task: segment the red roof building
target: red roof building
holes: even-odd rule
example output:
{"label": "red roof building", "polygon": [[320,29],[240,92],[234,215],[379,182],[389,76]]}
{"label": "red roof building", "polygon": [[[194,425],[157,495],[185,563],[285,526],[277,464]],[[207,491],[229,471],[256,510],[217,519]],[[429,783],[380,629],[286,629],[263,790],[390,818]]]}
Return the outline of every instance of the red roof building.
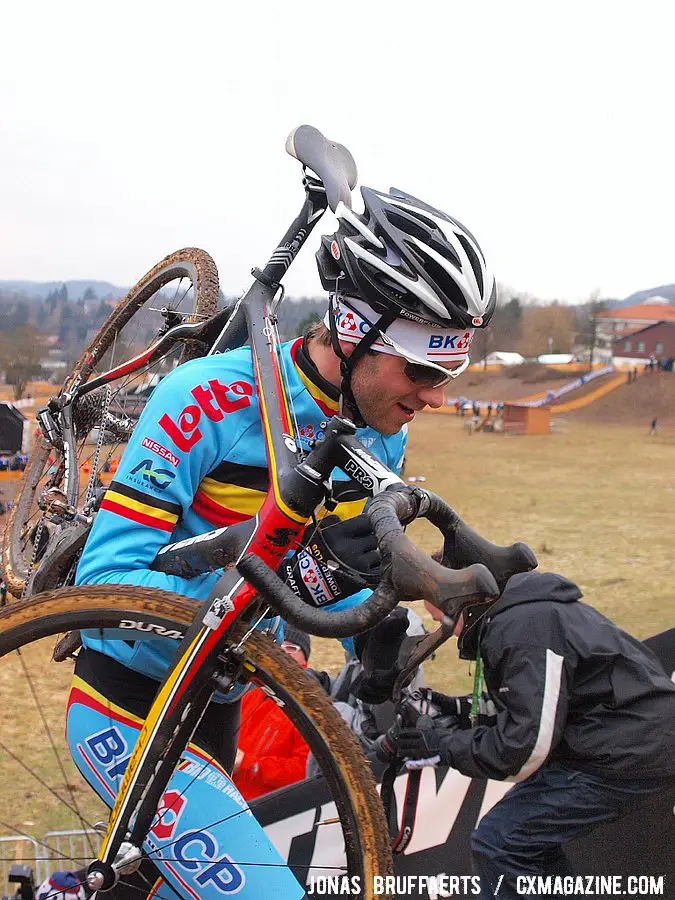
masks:
{"label": "red roof building", "polygon": [[596,314],[595,319],[598,326],[598,334],[613,339],[626,333],[635,331],[660,322],[670,322],[675,323],[675,306],[666,301],[655,298],[650,298],[644,303],[632,306],[602,311]]}

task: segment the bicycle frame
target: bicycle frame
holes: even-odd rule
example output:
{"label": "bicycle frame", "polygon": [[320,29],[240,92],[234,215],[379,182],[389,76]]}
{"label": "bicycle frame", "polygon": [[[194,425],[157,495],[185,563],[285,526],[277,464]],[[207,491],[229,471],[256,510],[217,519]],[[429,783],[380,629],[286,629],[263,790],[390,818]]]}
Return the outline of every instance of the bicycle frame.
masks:
{"label": "bicycle frame", "polygon": [[[245,612],[255,597],[255,589],[233,569],[222,576],[186,634],[142,728],[122,779],[98,859],[90,868],[90,886],[101,891],[113,886],[119,866],[131,864],[130,853],[140,858],[140,848],[177,759],[175,747],[180,753],[193,733],[217,685],[214,680],[223,663],[220,659],[232,622]],[[323,504],[327,491],[326,479],[335,464],[326,460],[327,471],[325,475],[303,466],[280,362],[274,305],[281,279],[328,205],[322,183],[305,177],[306,199],[301,211],[262,271],[253,269],[256,280],[243,299],[237,303],[211,353],[216,353],[240,342],[244,320],[251,340],[251,350],[271,483],[244,550],[255,555],[274,570],[301,535],[314,511]],[[133,826],[121,861],[118,854],[135,815]],[[112,378],[114,370],[98,379],[97,387]],[[228,673],[232,682],[236,671]],[[222,675],[218,686],[225,685]]]}

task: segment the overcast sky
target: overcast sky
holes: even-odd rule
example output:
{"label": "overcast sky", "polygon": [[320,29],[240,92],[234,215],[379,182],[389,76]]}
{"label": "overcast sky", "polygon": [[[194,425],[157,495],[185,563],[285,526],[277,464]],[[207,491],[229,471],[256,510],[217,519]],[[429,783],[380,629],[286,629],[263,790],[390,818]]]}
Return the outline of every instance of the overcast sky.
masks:
{"label": "overcast sky", "polygon": [[[264,263],[301,203],[300,168],[283,150],[286,134],[305,121],[351,148],[364,184],[378,188],[400,187],[460,218],[478,236],[500,282],[541,297],[580,301],[597,289],[604,296],[623,297],[638,289],[675,281],[675,109],[673,104],[675,4],[650,2],[454,2],[342,0],[338,3],[201,0],[119,0],[107,4],[82,0],[0,0],[0,279],[51,280],[93,278],[129,285],[167,253],[187,244],[203,247],[214,256],[226,294],[246,288],[251,265]],[[316,238],[304,250],[287,277],[287,289],[294,295],[319,292],[313,261]]]}

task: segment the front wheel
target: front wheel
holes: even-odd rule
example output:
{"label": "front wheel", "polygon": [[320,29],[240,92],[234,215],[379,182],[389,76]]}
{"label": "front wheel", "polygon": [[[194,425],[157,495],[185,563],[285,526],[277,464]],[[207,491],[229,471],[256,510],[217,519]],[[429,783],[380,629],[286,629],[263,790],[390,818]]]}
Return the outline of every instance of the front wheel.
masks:
{"label": "front wheel", "polygon": [[[71,759],[63,735],[63,722],[72,672],[72,665],[51,663],[51,636],[77,629],[98,630],[101,638],[110,636],[109,628],[122,629],[114,635],[138,640],[164,634],[178,640],[194,617],[195,603],[173,594],[135,587],[108,585],[61,589],[13,604],[0,612],[0,693],[5,709],[13,709],[0,741],[2,827],[35,862],[38,878],[55,869],[82,868],[96,856],[97,838],[92,824],[107,819],[107,808],[88,788]],[[267,636],[255,632],[245,639],[245,680],[264,694],[264,702],[285,714],[307,744],[321,775],[252,801],[251,808],[302,886],[313,875],[354,877],[366,899],[376,896],[374,877],[392,874],[388,830],[372,775],[358,743],[316,680],[306,673]],[[69,847],[79,840],[79,851],[63,850],[60,835],[71,833]],[[139,896],[137,886],[124,893],[122,881],[114,892],[118,897]],[[232,643],[245,637],[243,626],[233,628]],[[204,829],[214,820],[213,810],[204,810]],[[151,863],[153,853],[146,847],[146,861]],[[184,795],[189,804],[191,797],[189,786]],[[147,897],[153,885],[147,880]],[[256,865],[250,858],[241,864]]]}

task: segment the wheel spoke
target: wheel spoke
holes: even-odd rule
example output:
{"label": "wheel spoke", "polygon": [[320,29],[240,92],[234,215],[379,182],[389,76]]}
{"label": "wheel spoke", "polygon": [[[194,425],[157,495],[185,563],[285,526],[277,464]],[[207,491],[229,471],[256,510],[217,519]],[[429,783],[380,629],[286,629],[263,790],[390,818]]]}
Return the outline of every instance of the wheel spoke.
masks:
{"label": "wheel spoke", "polygon": [[[303,675],[297,665],[266,637],[256,632],[243,645],[248,661],[243,671],[253,690],[260,689],[266,696],[259,705],[255,701],[248,709],[258,706],[256,713],[244,710],[240,726],[246,729],[252,715],[260,716],[262,722],[272,721],[269,711],[272,706],[288,717],[308,743],[324,775],[312,789],[309,810],[314,810],[309,822],[313,832],[328,815],[333,826],[316,842],[308,836],[308,857],[298,856],[302,841],[296,848],[290,861],[291,868],[302,883],[310,869],[331,874],[358,874],[364,872],[365,856],[374,846],[380,854],[383,848],[374,835],[387,832],[373,787],[368,788],[372,794],[353,805],[357,795],[365,788],[366,764],[347,733],[347,743],[339,743],[341,734],[347,730],[318,685]],[[193,811],[188,819],[184,817],[178,830],[171,831],[172,817],[162,818],[171,808],[168,804],[155,811],[152,828],[163,822],[167,827],[161,837],[155,832],[152,836],[155,842],[152,846],[145,845],[141,872],[123,879],[124,890],[148,894],[151,887],[152,874],[144,866],[154,863],[162,870],[162,864],[177,865],[176,874],[184,877],[185,850],[172,852],[186,833],[185,828],[209,832],[217,842],[218,853],[227,853],[233,864],[252,877],[255,870],[285,868],[285,863],[269,857],[259,859],[241,849],[228,854],[227,836],[239,833],[239,826],[232,826],[244,815],[248,823],[248,808],[235,807],[223,797],[223,806],[219,807],[216,797],[220,795],[220,786],[204,773],[212,768],[219,779],[224,779],[222,767],[218,763],[218,751],[208,751],[207,733],[216,734],[221,716],[214,710],[203,740],[199,729],[193,738],[196,747],[188,747],[181,757],[190,759],[195,764],[193,768],[182,766],[169,786],[190,800],[187,805],[181,804],[181,808]],[[47,832],[68,827],[64,812],[85,831],[95,820],[79,794],[77,804],[71,802],[73,792],[56,785],[54,775],[69,785],[68,769],[59,767],[56,760],[63,752],[58,746],[55,754],[50,746],[56,742],[46,709],[63,709],[66,704],[39,698],[46,724],[42,729],[42,751],[33,755],[38,760],[46,759],[45,754],[52,753],[51,775],[34,765],[32,758],[25,757],[15,743],[2,737],[11,750],[7,757],[18,773],[32,766],[41,780],[35,782],[43,791],[43,796],[58,804],[58,809],[33,820],[29,827],[23,823],[21,803],[24,795],[20,790],[14,800],[14,823],[5,815],[0,824],[17,836],[29,838],[34,831],[39,837],[37,856],[46,856],[38,851],[40,845],[56,863],[53,868],[86,867],[88,863],[86,846],[82,847],[83,836],[79,838],[79,852],[73,847],[65,852],[63,847],[47,837]],[[106,627],[126,616],[150,623],[154,617],[148,612],[154,608],[160,621],[166,625],[167,621],[186,622],[194,612],[190,601],[176,600],[168,607],[165,593],[145,589],[111,585],[68,589],[42,597],[63,597],[68,609],[77,610],[80,617],[85,609],[91,609],[79,623],[103,639],[107,633],[101,622],[106,621]],[[106,718],[91,723],[92,733],[101,734],[100,729],[122,727],[124,708],[103,700],[104,694],[98,693],[97,708]],[[253,813],[264,822],[274,822],[273,810],[278,798],[276,793],[257,798],[252,806]],[[115,777],[108,785],[119,784],[123,767],[117,767],[130,750],[128,734],[125,749],[115,750],[105,764],[106,769],[115,766]],[[0,643],[4,641],[10,619],[15,616],[19,622],[22,603],[5,608],[0,614]],[[214,861],[208,853],[194,855],[194,849],[188,855],[201,866],[212,865]],[[386,873],[390,864],[384,856],[367,870]],[[247,630],[242,624],[232,636],[236,646],[240,643]],[[167,871],[168,887],[164,894],[173,898],[173,872]],[[40,680],[33,679],[36,687],[52,681],[52,675],[41,674]],[[326,738],[321,735],[331,735],[331,741],[337,741],[333,753],[327,752]],[[35,612],[35,627],[46,629],[48,624]],[[61,616],[54,624],[60,631],[69,624]],[[361,836],[363,828],[372,828],[372,837],[364,841]],[[85,741],[89,732],[85,730],[70,740]],[[32,744],[37,740],[33,730],[23,733]],[[27,664],[31,661],[26,647],[20,650]],[[30,601],[36,611],[45,600]],[[213,793],[205,786],[212,783],[219,793]],[[51,663],[47,667],[52,673],[60,668]],[[90,606],[97,597],[101,598],[99,607]],[[35,662],[44,658],[44,653],[35,653]],[[68,681],[62,681],[64,694],[68,689]],[[311,724],[318,715],[319,729]],[[30,694],[29,686],[25,684],[22,693]],[[221,721],[226,722],[231,717],[225,712]],[[47,633],[43,630],[35,635],[38,639]],[[324,715],[329,715],[330,721],[321,722]],[[308,797],[300,787],[300,797]],[[202,817],[193,818],[195,809]],[[328,855],[323,855],[322,846]]]}

